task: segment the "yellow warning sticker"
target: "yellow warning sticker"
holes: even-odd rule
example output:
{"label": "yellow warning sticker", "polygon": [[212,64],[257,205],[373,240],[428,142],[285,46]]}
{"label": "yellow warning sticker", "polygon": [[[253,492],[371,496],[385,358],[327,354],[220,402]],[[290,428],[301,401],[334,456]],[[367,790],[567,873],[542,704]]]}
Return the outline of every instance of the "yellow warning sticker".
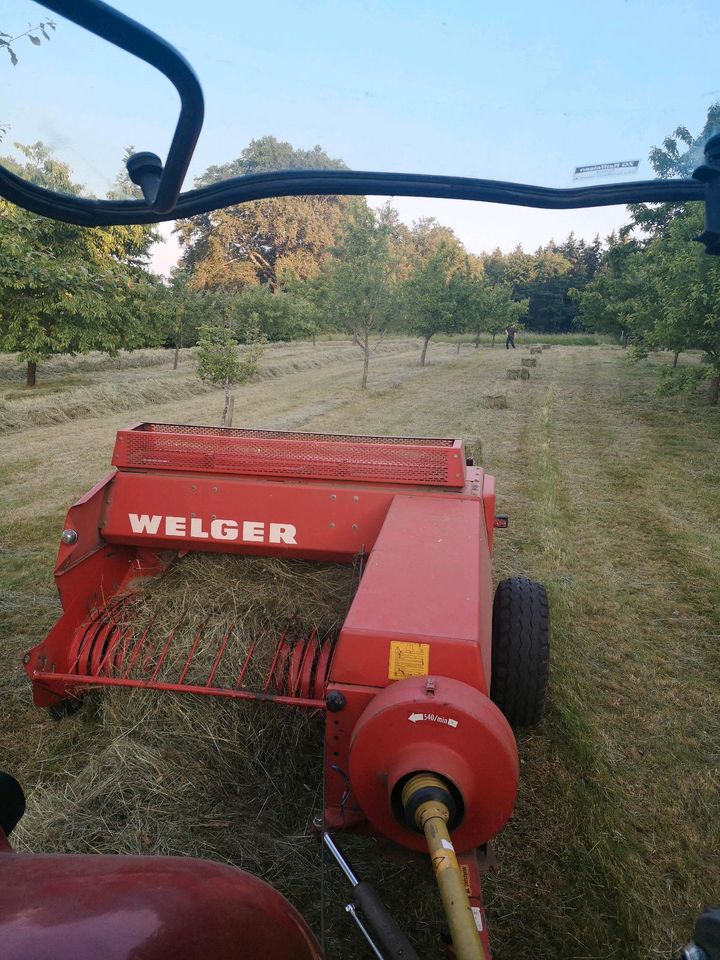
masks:
{"label": "yellow warning sticker", "polygon": [[426,676],[429,672],[430,645],[423,643],[392,641],[390,647],[388,678],[392,680],[399,680],[414,676]]}

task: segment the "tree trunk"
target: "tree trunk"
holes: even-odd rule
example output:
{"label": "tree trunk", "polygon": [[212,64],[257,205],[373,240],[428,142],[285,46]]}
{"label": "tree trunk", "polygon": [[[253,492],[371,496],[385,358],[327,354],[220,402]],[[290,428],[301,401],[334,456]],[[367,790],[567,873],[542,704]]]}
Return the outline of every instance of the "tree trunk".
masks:
{"label": "tree trunk", "polygon": [[314,349],[316,346],[316,335],[314,332],[312,335],[312,343]]}
{"label": "tree trunk", "polygon": [[226,381],[224,388],[224,404],[220,426],[225,428],[230,401],[230,385]]}
{"label": "tree trunk", "polygon": [[364,343],[363,347],[364,351],[363,368],[361,387],[362,390],[367,390],[367,384],[370,352],[369,337],[366,332],[364,339]]}
{"label": "tree trunk", "polygon": [[175,343],[174,357],[173,366],[173,371],[178,369],[179,356],[180,342],[179,338]]}
{"label": "tree trunk", "polygon": [[479,349],[480,335],[480,330],[478,329],[476,333],[474,345],[475,349]]}
{"label": "tree trunk", "polygon": [[716,374],[711,376],[708,382],[707,395],[708,402],[713,405],[718,404],[720,393],[720,375]]}
{"label": "tree trunk", "polygon": [[28,361],[26,367],[26,387],[35,387],[36,383],[37,363],[32,361]]}
{"label": "tree trunk", "polygon": [[457,351],[456,351],[458,355],[460,354],[461,346],[461,337],[458,337],[457,344]]}
{"label": "tree trunk", "polygon": [[420,363],[421,366],[425,366],[428,347],[430,339],[430,336],[426,336],[424,340],[423,346],[421,354]]}
{"label": "tree trunk", "polygon": [[679,355],[680,355],[680,351],[675,351],[674,354],[673,363],[672,365],[673,369],[677,368]]}
{"label": "tree trunk", "polygon": [[496,332],[493,332],[492,337],[492,341],[491,346],[493,347],[495,346]]}
{"label": "tree trunk", "polygon": [[228,427],[232,427],[233,422],[234,408],[234,404],[235,396],[236,395],[232,394],[229,399],[228,410],[227,410],[225,426]]}
{"label": "tree trunk", "polygon": [[628,344],[628,335],[626,330],[622,328],[621,335],[621,345],[623,349],[626,349]]}

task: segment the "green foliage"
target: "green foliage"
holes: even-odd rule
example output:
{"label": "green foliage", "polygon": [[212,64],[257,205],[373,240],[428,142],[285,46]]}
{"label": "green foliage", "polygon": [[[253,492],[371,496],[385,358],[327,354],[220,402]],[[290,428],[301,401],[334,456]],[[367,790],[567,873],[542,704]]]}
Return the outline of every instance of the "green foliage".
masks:
{"label": "green foliage", "polygon": [[[0,200],[0,349],[17,352],[21,360],[33,366],[57,353],[74,353],[101,350],[110,352],[158,343],[160,336],[157,282],[144,268],[155,234],[146,227],[81,228],[39,217]],[[56,160],[41,142],[30,146],[19,146],[26,164],[12,163],[21,173],[43,186],[77,194],[80,188],[73,182],[68,166]]]}
{"label": "green foliage", "polygon": [[552,241],[532,254],[526,253],[520,246],[507,255],[498,250],[484,257],[485,276],[493,283],[510,284],[514,300],[527,300],[527,329],[548,332],[567,332],[576,328],[579,309],[578,294],[592,281],[602,261],[602,244],[597,236],[591,244],[578,239],[572,233],[561,244]]}
{"label": "green foliage", "polygon": [[677,369],[667,368],[662,370],[660,384],[657,391],[660,396],[694,392],[707,378],[707,371],[702,367],[682,367]]}
{"label": "green foliage", "polygon": [[444,238],[434,251],[429,253],[425,262],[420,262],[411,272],[399,290],[403,313],[409,330],[423,338],[424,342],[420,363],[424,366],[429,341],[435,334],[459,332],[462,326],[461,308],[464,290],[462,271],[464,264],[459,244],[451,245]]}
{"label": "green foliage", "polygon": [[491,333],[494,342],[496,336],[511,324],[516,324],[527,314],[528,300],[513,300],[513,289],[510,283],[493,282],[486,277],[478,278],[466,272],[462,278],[462,290],[460,300],[462,329],[471,330],[475,335],[476,346],[480,341],[481,333]]}
{"label": "green foliage", "polygon": [[[183,266],[191,272],[197,286],[207,289],[231,288],[240,289],[246,285],[265,284],[273,291],[290,275],[300,278],[315,277],[337,239],[352,200],[335,196],[313,197],[290,197],[258,200],[191,218],[180,225],[180,239],[184,249]],[[258,173],[279,169],[328,168],[344,168],[342,161],[332,159],[318,146],[309,151],[297,150],[273,137],[265,137],[251,142],[237,159],[225,165],[211,167],[195,183],[202,186],[233,176]]]}
{"label": "green foliage", "polygon": [[385,335],[396,316],[396,289],[399,264],[390,247],[394,211],[387,206],[377,214],[361,202],[353,206],[350,217],[344,225],[341,241],[333,250],[334,258],[325,265],[320,298],[328,312],[338,326],[351,334],[362,350],[364,359],[361,388],[366,390],[370,351],[370,337],[374,334]]}
{"label": "green foliage", "polygon": [[[653,147],[648,157],[657,177],[664,179],[679,177],[688,179],[695,169],[703,163],[705,142],[715,133],[720,132],[720,102],[715,102],[709,107],[704,127],[695,138],[685,126],[678,126],[672,134],[665,138],[661,147]],[[685,211],[687,205],[680,203],[667,203],[663,204],[633,204],[628,207],[631,217],[631,223],[624,228],[626,234],[634,230],[639,230],[644,236],[655,239],[663,236],[673,219]]]}
{"label": "green foliage", "polygon": [[43,43],[38,33],[49,43],[51,36],[47,30],[56,31],[56,23],[50,19],[40,22],[34,26],[29,26],[28,30],[16,36],[0,31],[0,49],[4,49],[7,53],[10,59],[12,66],[17,66],[19,59],[13,45],[18,41],[27,37],[28,41],[34,46],[39,46]]}
{"label": "green foliage", "polygon": [[236,325],[237,319],[233,306],[233,300],[220,298],[215,304],[212,321],[200,324],[197,357],[197,373],[202,380],[223,387],[225,395],[221,426],[225,426],[229,405],[231,388],[248,380],[256,371],[259,360],[264,350],[265,339],[261,332],[259,318],[256,314],[251,314],[240,332],[245,346],[240,352]]}
{"label": "green foliage", "polygon": [[197,357],[197,369],[200,379],[223,387],[236,385],[244,378],[238,350],[239,345],[232,332],[231,328],[223,323],[203,323],[199,330]]}
{"label": "green foliage", "polygon": [[[720,373],[720,263],[716,257],[708,256],[694,240],[703,231],[704,207],[698,203],[631,206],[631,223],[616,236],[610,237],[600,270],[589,285],[576,295],[584,325],[597,331],[620,333],[624,344],[630,342],[632,359],[640,359],[657,350],[672,350],[677,362],[678,355],[689,350],[701,350],[703,365],[689,372],[682,370],[671,373],[661,386],[664,391],[694,388],[703,379],[709,380],[709,401],[717,402]],[[701,162],[703,146],[707,138],[720,128],[720,102],[709,109],[704,128],[696,138],[684,127],[680,127],[649,155],[658,176],[685,176]]]}

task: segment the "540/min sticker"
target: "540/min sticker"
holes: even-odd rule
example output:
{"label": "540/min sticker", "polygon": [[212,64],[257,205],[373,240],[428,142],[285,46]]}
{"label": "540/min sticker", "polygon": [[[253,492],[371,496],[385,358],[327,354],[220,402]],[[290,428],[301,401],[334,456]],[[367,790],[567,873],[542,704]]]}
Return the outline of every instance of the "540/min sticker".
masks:
{"label": "540/min sticker", "polygon": [[431,713],[419,713],[411,713],[408,718],[409,721],[414,723],[426,721],[438,723],[454,728],[458,726],[459,721],[455,719]]}

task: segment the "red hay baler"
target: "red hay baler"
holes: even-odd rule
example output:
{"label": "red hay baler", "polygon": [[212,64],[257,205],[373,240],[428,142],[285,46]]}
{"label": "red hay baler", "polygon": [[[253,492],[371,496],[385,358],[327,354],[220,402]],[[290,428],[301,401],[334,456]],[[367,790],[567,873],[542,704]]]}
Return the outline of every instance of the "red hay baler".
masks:
{"label": "red hay baler", "polygon": [[[325,711],[325,808],[317,824],[336,851],[327,831],[353,828],[414,851],[430,851],[456,954],[462,958],[490,956],[477,854],[511,817],[520,769],[511,723],[532,723],[542,715],[548,673],[549,619],[545,589],[522,577],[501,582],[493,603],[491,561],[494,528],[508,522],[495,514],[495,479],[467,460],[461,440],[345,436],[144,423],[118,432],[112,462],[116,469],[69,509],[54,573],[64,612],[47,637],[24,657],[37,706],[55,709],[92,686],[136,687],[275,703]],[[270,669],[260,687],[243,683],[255,646],[231,670],[236,682],[219,684],[216,677],[227,676],[228,635],[218,641],[205,682],[186,682],[202,636],[198,636],[174,682],[160,679],[162,663],[172,655],[174,629],[165,638],[126,629],[123,607],[133,603],[132,580],[162,574],[172,558],[192,550],[359,564],[363,573],[337,640],[298,635],[293,623],[279,624]],[[391,956],[411,956],[409,952],[392,953],[392,935],[382,930],[376,934]]]}

